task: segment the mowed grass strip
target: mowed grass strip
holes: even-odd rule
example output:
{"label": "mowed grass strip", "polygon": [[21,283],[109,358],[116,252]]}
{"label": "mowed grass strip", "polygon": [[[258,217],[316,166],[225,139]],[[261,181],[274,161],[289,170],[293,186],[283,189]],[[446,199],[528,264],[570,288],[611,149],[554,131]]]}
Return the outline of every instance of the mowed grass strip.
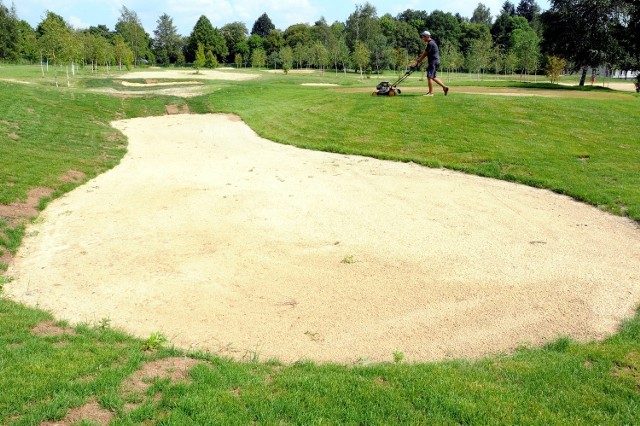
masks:
{"label": "mowed grass strip", "polygon": [[[199,352],[188,355],[203,362],[191,369],[185,382],[149,379],[149,389],[129,395],[122,389],[124,382],[146,362],[185,354],[167,347],[145,352],[146,343],[109,329],[107,318],[66,330],[63,334],[41,335],[32,331],[40,323],[54,321],[48,314],[0,298],[0,424],[28,425],[64,419],[70,410],[94,401],[113,414],[112,424],[274,424],[278,423],[383,424],[635,424],[640,407],[640,315],[625,323],[619,333],[601,343],[581,344],[562,338],[541,349],[523,348],[511,356],[495,356],[476,361],[405,364],[394,354],[389,354],[389,363],[369,365],[366,359],[354,365],[321,365],[303,361],[290,365],[260,359],[258,352],[247,362],[235,362]],[[457,169],[550,188],[638,219],[638,186],[637,95],[623,99],[503,98],[491,96],[455,94],[427,99],[409,91],[395,98],[375,98],[364,92],[339,92],[332,89],[299,86],[310,78],[295,76],[291,79],[267,76],[260,81],[228,84],[215,94],[188,100],[191,112],[235,112],[263,136],[281,142],[315,149],[367,155]],[[53,89],[48,81],[32,85],[5,84],[3,92],[0,121],[18,124],[18,140],[0,135],[3,165],[0,186],[1,195],[11,202],[23,199],[32,187],[49,186],[61,193],[79,183],[58,183],[58,176],[71,168],[92,176],[118,163],[126,142],[105,124],[114,119],[163,114],[165,105],[185,102],[181,99],[152,96],[122,99],[84,92],[82,83],[71,89]],[[359,83],[351,77],[345,84],[350,87],[375,86],[376,79]],[[20,236],[11,236],[15,247]],[[46,138],[47,131],[60,137]]]}

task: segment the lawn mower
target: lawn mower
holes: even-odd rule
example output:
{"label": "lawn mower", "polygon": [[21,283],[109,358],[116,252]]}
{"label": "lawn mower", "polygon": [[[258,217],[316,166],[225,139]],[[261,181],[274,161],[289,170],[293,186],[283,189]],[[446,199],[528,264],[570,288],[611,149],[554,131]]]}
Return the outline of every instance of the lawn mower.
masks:
{"label": "lawn mower", "polygon": [[410,67],[408,71],[401,77],[393,83],[386,81],[381,82],[376,86],[376,90],[371,94],[374,96],[394,96],[398,94],[401,94],[401,90],[397,86],[412,74],[417,68]]}

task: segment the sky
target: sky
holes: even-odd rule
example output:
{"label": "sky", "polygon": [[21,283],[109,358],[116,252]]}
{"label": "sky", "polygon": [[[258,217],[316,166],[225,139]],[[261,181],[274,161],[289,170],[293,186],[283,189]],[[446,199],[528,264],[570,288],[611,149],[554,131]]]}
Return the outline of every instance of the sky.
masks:
{"label": "sky", "polygon": [[[14,4],[19,19],[25,20],[34,28],[42,21],[48,9],[61,16],[75,28],[86,28],[103,24],[113,31],[123,6],[136,13],[147,33],[152,35],[157,26],[158,18],[165,13],[172,18],[179,34],[183,36],[189,36],[200,15],[205,15],[211,22],[213,26],[219,28],[229,23],[238,21],[246,24],[249,33],[255,22],[263,13],[267,14],[277,29],[284,30],[293,24],[307,23],[312,25],[323,16],[329,25],[336,21],[345,22],[356,9],[356,5],[364,5],[367,0],[150,0],[0,0],[7,8]],[[413,0],[368,0],[376,8],[379,18],[389,12],[393,17],[407,9],[422,10],[430,13],[435,10],[460,14],[465,17],[470,17],[480,1],[445,0],[440,2]],[[483,4],[488,7],[495,18],[505,0],[481,0]],[[549,0],[536,0],[543,11],[549,8]],[[518,4],[520,0],[510,0],[514,4]]]}

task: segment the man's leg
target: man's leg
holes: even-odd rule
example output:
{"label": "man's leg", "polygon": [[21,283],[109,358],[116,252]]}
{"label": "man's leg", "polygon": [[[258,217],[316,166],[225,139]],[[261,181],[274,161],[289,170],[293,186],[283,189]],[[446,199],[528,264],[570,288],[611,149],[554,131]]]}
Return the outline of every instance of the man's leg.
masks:
{"label": "man's leg", "polygon": [[[444,89],[446,87],[442,81],[438,78],[434,78],[432,79],[430,79],[430,83],[431,81],[432,80],[434,81]],[[431,82],[431,86],[433,85]]]}

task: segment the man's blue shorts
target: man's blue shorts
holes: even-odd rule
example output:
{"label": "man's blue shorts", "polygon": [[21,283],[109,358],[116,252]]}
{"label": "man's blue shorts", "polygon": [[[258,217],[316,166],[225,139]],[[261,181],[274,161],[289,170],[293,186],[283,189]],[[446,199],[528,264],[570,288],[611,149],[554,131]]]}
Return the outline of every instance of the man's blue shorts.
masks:
{"label": "man's blue shorts", "polygon": [[433,63],[429,63],[427,69],[427,77],[430,78],[436,78],[437,76],[437,71],[439,70],[440,64],[439,62],[435,62]]}

